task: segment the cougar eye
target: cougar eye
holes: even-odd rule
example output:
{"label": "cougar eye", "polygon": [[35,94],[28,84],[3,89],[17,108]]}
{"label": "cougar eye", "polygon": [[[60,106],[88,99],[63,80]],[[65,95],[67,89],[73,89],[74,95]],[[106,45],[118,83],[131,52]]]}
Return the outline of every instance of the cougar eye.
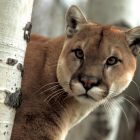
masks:
{"label": "cougar eye", "polygon": [[109,65],[113,65],[117,63],[118,62],[118,58],[113,56],[109,58],[108,57],[106,64]]}
{"label": "cougar eye", "polygon": [[80,59],[83,59],[84,54],[82,50],[80,49],[76,49],[75,52],[76,57]]}

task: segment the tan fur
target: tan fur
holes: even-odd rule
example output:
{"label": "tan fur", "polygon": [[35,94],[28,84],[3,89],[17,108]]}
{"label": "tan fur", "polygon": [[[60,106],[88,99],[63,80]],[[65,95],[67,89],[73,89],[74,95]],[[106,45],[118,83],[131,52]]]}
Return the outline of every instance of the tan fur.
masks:
{"label": "tan fur", "polygon": [[[129,47],[130,46],[126,32],[113,26],[108,25],[104,26],[87,20],[86,19],[79,8],[73,5],[69,9],[66,15],[66,35],[64,35],[55,39],[50,39],[34,34],[31,35],[31,41],[28,43],[24,66],[25,68],[25,73],[22,82],[22,91],[24,96],[22,105],[17,111],[11,140],[64,140],[68,130],[79,122],[85,117],[94,109],[101,104],[102,104],[112,96],[120,94],[125,88],[127,88],[133,77],[136,67],[136,59]],[[90,75],[99,77],[101,83],[97,86],[93,86],[87,93],[91,98],[87,98],[81,95],[85,94],[85,90],[82,84],[79,82],[78,77],[81,74]],[[111,56],[117,56],[121,61],[112,66],[107,66],[106,61]],[[83,50],[84,54],[84,60],[80,61],[72,50],[78,49],[76,48]],[[54,86],[56,86],[55,90],[48,89]],[[59,81],[59,84],[55,83]]]}

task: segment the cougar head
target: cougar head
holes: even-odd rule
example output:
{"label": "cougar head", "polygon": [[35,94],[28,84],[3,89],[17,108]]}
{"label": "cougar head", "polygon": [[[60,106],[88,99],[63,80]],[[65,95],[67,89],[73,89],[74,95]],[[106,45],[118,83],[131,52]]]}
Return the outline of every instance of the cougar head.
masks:
{"label": "cougar head", "polygon": [[63,88],[65,92],[67,92],[69,96],[73,96],[76,100],[82,104],[88,104],[93,106],[93,103],[103,103],[106,99],[111,98],[118,95],[127,88],[133,78],[136,67],[136,57],[140,52],[140,27],[138,27],[125,31],[113,26],[109,25],[104,26],[87,20],[81,10],[77,6],[73,5],[67,10],[66,17],[66,37],[61,54],[58,61],[57,72],[57,77],[59,82]]}

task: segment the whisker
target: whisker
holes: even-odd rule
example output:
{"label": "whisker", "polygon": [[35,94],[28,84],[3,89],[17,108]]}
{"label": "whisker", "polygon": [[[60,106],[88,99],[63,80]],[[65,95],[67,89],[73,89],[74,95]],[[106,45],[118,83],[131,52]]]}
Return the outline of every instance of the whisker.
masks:
{"label": "whisker", "polygon": [[[38,90],[34,93],[37,93],[38,92],[43,88],[50,85],[55,84],[59,84],[60,86],[60,83],[58,82],[54,82],[47,84],[43,86]],[[64,83],[68,84],[68,82],[62,82],[62,85]]]}
{"label": "whisker", "polygon": [[103,104],[108,117],[109,117],[109,113],[106,107],[106,102],[103,103],[105,104]]}
{"label": "whisker", "polygon": [[120,94],[119,93],[115,93],[114,91],[114,94],[109,96],[111,98],[116,96]]}
{"label": "whisker", "polygon": [[69,96],[67,94],[67,97],[62,101],[64,102]]}
{"label": "whisker", "polygon": [[[119,113],[113,102],[111,98],[110,99],[110,104],[112,104],[112,106],[114,109],[115,110],[116,110],[116,114],[119,114],[117,115],[121,116],[120,111]],[[115,111],[114,111],[114,112],[115,112]]]}
{"label": "whisker", "polygon": [[[135,100],[133,97],[124,93],[120,94],[120,95],[124,95],[127,96],[132,99]],[[120,93],[115,93],[114,91],[115,94],[109,96],[109,98],[112,97],[110,98],[117,96],[115,95],[119,95],[119,94]],[[113,92],[112,91],[112,93],[113,93]]]}
{"label": "whisker", "polygon": [[122,98],[129,102],[138,112],[140,115],[140,112],[134,104],[127,99],[123,97],[120,98]]}
{"label": "whisker", "polygon": [[[57,99],[59,99],[60,96],[64,94],[61,94],[56,98],[55,103]],[[64,92],[65,94],[65,91]]]}
{"label": "whisker", "polygon": [[51,90],[61,85],[56,85],[52,87],[38,94],[41,94],[49,90]]}
{"label": "whisker", "polygon": [[107,100],[106,99],[105,104],[108,114],[108,118],[110,118],[110,112],[107,104]]}
{"label": "whisker", "polygon": [[54,82],[47,84],[43,86],[38,90],[34,93],[36,93],[42,89],[43,88],[49,85],[55,84],[59,84],[59,82]]}
{"label": "whisker", "polygon": [[67,117],[68,117],[67,111],[65,109],[61,104],[59,100],[60,99],[57,100],[59,104],[64,111]]}
{"label": "whisker", "polygon": [[[55,88],[56,90],[57,85],[56,87],[51,87],[53,88],[49,90],[53,91]],[[60,86],[59,84],[58,86]]]}
{"label": "whisker", "polygon": [[117,92],[113,90],[109,90],[109,94],[112,94],[109,96],[114,96],[114,93],[116,96]]}
{"label": "whisker", "polygon": [[128,96],[130,98],[134,100],[136,100],[134,98],[128,95],[123,93],[122,95]]}
{"label": "whisker", "polygon": [[119,103],[112,98],[112,99],[122,110],[126,118],[128,125],[129,131],[130,129],[129,122],[126,114],[124,110]]}
{"label": "whisker", "polygon": [[44,101],[45,102],[49,97],[53,95],[57,92],[59,91],[63,91],[63,89],[60,89],[50,94]]}
{"label": "whisker", "polygon": [[139,94],[140,96],[140,89],[137,83],[133,80],[131,81],[137,86]]}
{"label": "whisker", "polygon": [[110,106],[109,101],[107,101],[108,109],[110,113],[110,117],[114,118],[113,117],[112,112]]}
{"label": "whisker", "polygon": [[50,98],[47,103],[48,104],[50,100],[54,98],[56,96],[60,94],[65,93],[64,91],[61,91],[59,92]]}

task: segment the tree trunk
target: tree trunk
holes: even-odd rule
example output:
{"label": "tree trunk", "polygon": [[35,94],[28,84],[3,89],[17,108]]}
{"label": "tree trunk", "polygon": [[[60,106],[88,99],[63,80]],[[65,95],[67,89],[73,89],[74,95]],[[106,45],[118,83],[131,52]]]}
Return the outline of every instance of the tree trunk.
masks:
{"label": "tree trunk", "polygon": [[27,44],[25,39],[24,41],[24,32],[23,27],[25,27],[26,23],[31,21],[31,14],[32,10],[33,0],[0,0],[0,140],[10,140],[13,124],[16,111],[15,109],[6,105],[5,104],[5,100],[7,97],[5,90],[9,91],[9,94],[14,93],[21,87],[21,72],[18,68],[17,66],[21,66],[23,65],[26,48]]}

